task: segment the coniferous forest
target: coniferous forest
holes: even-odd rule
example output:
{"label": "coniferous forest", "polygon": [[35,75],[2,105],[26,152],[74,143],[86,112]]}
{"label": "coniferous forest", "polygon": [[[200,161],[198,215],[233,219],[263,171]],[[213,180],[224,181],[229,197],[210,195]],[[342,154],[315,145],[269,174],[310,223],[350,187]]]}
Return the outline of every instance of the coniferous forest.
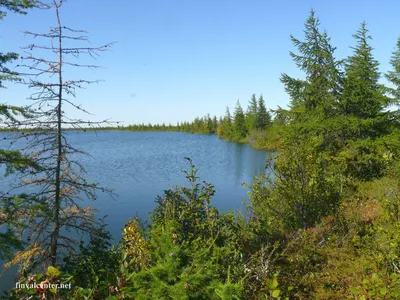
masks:
{"label": "coniferous forest", "polygon": [[[0,191],[0,257],[6,261],[5,267],[19,266],[19,287],[12,288],[3,299],[291,299],[400,299],[400,118],[398,107],[400,96],[400,40],[392,42],[395,49],[390,60],[391,70],[385,74],[379,73],[379,63],[374,57],[366,22],[355,28],[351,56],[338,60],[328,32],[322,30],[317,14],[312,10],[304,22],[304,36],[290,37],[293,44],[290,54],[294,63],[305,75],[299,79],[283,73],[280,79],[291,99],[289,108],[268,109],[268,95],[252,95],[247,107],[243,108],[239,101],[221,117],[209,115],[173,125],[132,125],[119,128],[104,121],[93,123],[68,118],[63,109],[67,105],[84,110],[66,97],[92,81],[64,79],[65,67],[79,64],[68,60],[69,54],[101,53],[113,45],[67,47],[62,43],[65,38],[78,42],[86,42],[81,32],[64,26],[59,14],[65,4],[56,0],[49,5],[27,0],[23,1],[0,0],[0,18],[5,17],[5,12],[23,14],[37,8],[54,10],[59,24],[47,33],[29,33],[56,41],[48,46],[32,45],[28,48],[32,53],[24,55],[24,60],[34,77],[11,71],[6,65],[20,56],[15,53],[0,53],[0,86],[16,81],[23,81],[40,91],[31,97],[35,104],[28,107],[0,104],[0,118],[3,129],[16,130],[22,138],[30,139],[27,148],[19,151],[0,149],[0,162],[5,168],[5,176],[12,173],[25,174],[31,178],[25,185],[39,187],[38,192],[31,194],[5,194]],[[232,142],[249,143],[257,148],[276,151],[265,164],[270,174],[257,177],[249,185],[249,202],[245,213],[221,212],[213,206],[214,186],[197,178],[196,158],[187,158],[187,170],[182,174],[187,180],[187,185],[166,190],[163,195],[153,195],[158,206],[150,213],[148,223],[133,216],[126,223],[117,246],[111,244],[111,236],[102,220],[94,220],[91,208],[81,207],[80,198],[95,199],[97,191],[113,192],[86,180],[83,167],[73,154],[80,152],[69,143],[65,130],[76,129],[111,129],[145,131],[181,131],[189,133],[216,134],[221,138]],[[58,59],[45,61],[41,56],[35,56],[35,49],[53,51]],[[72,232],[90,237],[89,243],[81,243],[67,233]],[[69,286],[59,290],[50,284]],[[388,85],[381,84],[381,78],[387,79]]]}

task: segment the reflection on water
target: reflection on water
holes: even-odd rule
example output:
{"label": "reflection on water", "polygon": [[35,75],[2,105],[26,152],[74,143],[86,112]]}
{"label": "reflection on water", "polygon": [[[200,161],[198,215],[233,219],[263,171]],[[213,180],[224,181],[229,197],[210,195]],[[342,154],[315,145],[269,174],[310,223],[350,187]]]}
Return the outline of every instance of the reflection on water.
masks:
{"label": "reflection on water", "polygon": [[[108,195],[100,193],[96,202],[90,204],[98,209],[98,216],[108,215],[106,220],[109,225],[109,229],[116,240],[120,239],[121,230],[127,219],[132,218],[137,214],[144,219],[155,206],[154,199],[165,190],[177,185],[186,184],[186,179],[180,170],[188,168],[188,163],[183,157],[190,157],[195,165],[199,170],[198,175],[200,179],[215,185],[216,194],[211,204],[223,210],[242,208],[242,202],[247,199],[247,190],[241,186],[241,182],[251,182],[253,176],[259,174],[264,171],[265,160],[268,153],[252,149],[249,145],[226,142],[219,139],[214,135],[196,135],[174,132],[137,132],[117,131],[81,132],[68,132],[70,144],[86,151],[92,155],[77,157],[86,168],[88,181],[94,181],[105,187],[113,189],[118,196],[114,201]],[[1,190],[6,189],[14,179],[10,177],[0,181]],[[4,133],[0,133],[0,149],[9,148],[9,141],[3,142]],[[0,288],[2,279],[0,277]]]}

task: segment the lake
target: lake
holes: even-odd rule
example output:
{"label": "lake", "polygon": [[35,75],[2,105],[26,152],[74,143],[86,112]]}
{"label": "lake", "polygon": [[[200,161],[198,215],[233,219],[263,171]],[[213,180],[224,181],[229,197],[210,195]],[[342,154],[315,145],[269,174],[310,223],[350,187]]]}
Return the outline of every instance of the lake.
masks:
{"label": "lake", "polygon": [[108,215],[109,228],[114,237],[119,238],[126,220],[133,217],[137,214],[144,219],[155,206],[155,199],[157,195],[162,195],[163,191],[177,185],[187,184],[187,180],[182,172],[183,169],[189,170],[189,164],[183,157],[190,157],[198,170],[197,176],[202,180],[214,185],[216,193],[212,201],[213,205],[224,211],[243,208],[242,204],[247,198],[247,190],[240,183],[251,182],[252,178],[264,171],[264,166],[268,153],[255,150],[246,144],[237,144],[221,140],[215,135],[198,135],[175,132],[140,132],[118,131],[100,131],[96,132],[74,132],[68,133],[71,144],[90,153],[92,157],[81,157],[82,163],[86,166],[88,179],[96,182],[105,187],[112,189],[118,195],[114,201],[107,194],[99,195],[99,199],[92,204],[99,209],[99,216]]}
{"label": "lake", "polygon": [[[190,157],[197,169],[201,181],[205,181],[214,185],[216,192],[211,204],[224,211],[243,209],[243,203],[247,198],[248,190],[240,184],[244,182],[250,183],[253,177],[264,171],[264,166],[268,153],[256,150],[247,144],[237,144],[221,140],[215,135],[197,135],[178,132],[140,132],[118,131],[102,131],[94,132],[72,131],[67,133],[70,144],[89,153],[92,156],[80,156],[79,159],[86,168],[88,181],[94,181],[107,188],[111,189],[118,195],[114,200],[107,194],[99,193],[97,201],[89,204],[97,208],[99,217],[107,215],[106,222],[115,242],[120,240],[123,226],[128,219],[137,216],[146,219],[148,214],[156,205],[154,201],[157,195],[162,195],[163,191],[177,185],[187,184],[187,180],[182,172],[183,169],[189,170],[189,163],[183,157]],[[0,133],[0,149],[7,149],[10,143],[2,140],[9,133]],[[7,188],[7,182],[13,182],[12,177],[0,181],[3,190]]]}

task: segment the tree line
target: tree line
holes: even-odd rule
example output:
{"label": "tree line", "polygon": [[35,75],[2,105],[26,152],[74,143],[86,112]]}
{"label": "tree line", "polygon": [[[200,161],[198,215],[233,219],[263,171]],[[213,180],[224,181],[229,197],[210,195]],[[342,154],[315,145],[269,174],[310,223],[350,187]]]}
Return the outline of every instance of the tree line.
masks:
{"label": "tree line", "polygon": [[170,131],[183,132],[197,134],[216,134],[221,138],[230,141],[247,143],[249,136],[254,135],[254,132],[265,131],[272,125],[272,117],[270,112],[267,108],[262,95],[257,99],[254,93],[250,100],[246,111],[243,110],[238,99],[233,114],[230,113],[230,108],[226,106],[226,111],[225,115],[218,118],[214,115],[212,118],[209,113],[203,117],[196,117],[192,122],[179,122],[175,125],[162,123],[163,124],[136,124],[125,126],[96,128],[102,130],[118,130],[141,131]]}

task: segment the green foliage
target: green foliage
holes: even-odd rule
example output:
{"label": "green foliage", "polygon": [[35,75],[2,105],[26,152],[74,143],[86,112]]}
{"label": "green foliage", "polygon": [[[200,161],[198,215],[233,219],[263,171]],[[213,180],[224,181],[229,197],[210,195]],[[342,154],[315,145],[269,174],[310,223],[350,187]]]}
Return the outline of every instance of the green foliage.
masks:
{"label": "green foliage", "polygon": [[267,295],[265,295],[266,300],[267,299],[281,299],[281,291],[282,290],[278,289],[278,276],[276,275],[271,278],[267,279],[266,278],[265,287],[266,285]]}
{"label": "green foliage", "polygon": [[[26,14],[26,9],[31,8],[38,4],[38,1],[24,0],[0,0],[0,21],[7,15],[5,10],[14,12],[22,14]],[[5,54],[0,52],[0,88],[3,88],[3,80],[20,80],[17,73],[12,71],[4,65],[16,59],[20,56],[16,53],[10,52]],[[1,106],[0,109],[1,112]]]}
{"label": "green foliage", "polygon": [[249,131],[256,129],[256,119],[258,110],[258,106],[256,96],[257,95],[253,94],[250,101],[249,102],[248,107],[246,113],[246,124]]}
{"label": "green foliage", "polygon": [[232,214],[220,216],[215,208],[209,206],[214,191],[212,186],[206,183],[201,184],[197,182],[196,170],[191,160],[187,158],[190,164],[190,171],[183,171],[189,182],[189,187],[177,187],[172,190],[167,190],[164,197],[158,197],[157,201],[158,205],[152,214],[150,229],[146,235],[151,255],[150,264],[139,271],[135,271],[127,280],[125,287],[120,289],[136,299],[243,299],[243,290],[240,279],[243,274],[243,268],[239,265],[243,258],[236,249],[235,222]]}
{"label": "green foliage", "polygon": [[295,63],[301,70],[305,72],[306,80],[295,79],[290,77],[286,74],[282,75],[281,80],[291,98],[291,108],[296,109],[303,107],[309,112],[316,111],[326,116],[332,115],[332,108],[337,100],[341,92],[341,87],[342,75],[339,69],[341,62],[335,60],[334,53],[335,49],[330,43],[330,39],[326,31],[321,32],[319,28],[320,23],[313,10],[312,10],[305,23],[305,40],[301,41],[291,36],[292,42],[300,54],[290,53]]}
{"label": "green foliage", "polygon": [[281,125],[275,122],[265,130],[258,129],[254,130],[249,133],[248,141],[251,146],[257,149],[263,150],[274,151],[281,149],[283,142],[283,131],[286,129]]}
{"label": "green foliage", "polygon": [[384,153],[396,151],[398,147],[396,140],[391,134],[394,128],[398,126],[393,113],[384,111],[391,103],[391,99],[385,95],[386,89],[383,85],[379,84],[378,62],[373,58],[372,49],[368,42],[371,38],[364,22],[361,27],[354,36],[357,42],[353,55],[348,58],[346,65],[346,75],[342,98],[340,102],[340,112],[344,116],[336,121],[342,123],[342,128],[337,128],[337,131],[341,132],[342,148],[344,148],[338,156],[346,160],[347,168],[346,173],[353,177],[360,178],[364,180],[378,178],[384,174],[382,172],[385,168]]}
{"label": "green foliage", "polygon": [[[131,125],[124,127],[119,126],[117,127],[103,127],[99,129],[104,130],[117,130],[140,131],[168,131],[183,132],[195,134],[217,134],[217,130],[219,123],[215,115],[212,119],[209,113],[207,115],[201,118],[197,117],[191,122],[179,122],[175,125],[170,124],[166,125],[163,123],[162,125],[158,124],[141,124]],[[90,130],[89,128],[84,130]]]}
{"label": "green foliage", "polygon": [[[0,88],[4,88],[3,81],[10,80],[16,81],[21,79],[17,76],[19,74],[15,72],[6,67],[5,64],[17,59],[18,59],[19,55],[16,53],[5,53],[7,54],[0,53]],[[1,17],[1,11],[0,13],[0,19]]]}
{"label": "green foliage", "polygon": [[219,125],[218,128],[217,133],[219,137],[224,139],[231,140],[231,139],[233,135],[232,121],[232,117],[230,113],[229,107],[226,107],[226,112],[224,117],[222,121]]}
{"label": "green foliage", "polygon": [[246,126],[245,117],[242,107],[241,108],[240,104],[238,100],[235,110],[233,124],[233,128],[234,136],[233,140],[236,141],[240,141],[244,139],[247,135],[247,130]]}
{"label": "green foliage", "polygon": [[29,170],[29,169],[40,170],[41,168],[39,164],[34,160],[25,155],[21,154],[19,151],[11,150],[1,150],[0,148],[0,164],[4,164],[6,167],[6,172],[5,174],[6,176],[16,171],[21,172],[25,172]]}
{"label": "green foliage", "polygon": [[31,118],[34,116],[34,112],[26,108],[2,104],[0,104],[0,121],[11,121],[10,127],[13,123],[18,125],[18,122],[17,117],[22,117],[26,119]]}
{"label": "green foliage", "polygon": [[202,186],[197,181],[198,177],[196,176],[197,170],[194,166],[190,158],[186,158],[190,164],[190,171],[183,171],[190,184],[190,187],[177,187],[173,190],[169,190],[165,191],[165,197],[158,197],[157,200],[158,205],[152,215],[153,223],[166,225],[165,224],[171,221],[173,221],[180,223],[184,231],[182,233],[185,238],[196,237],[198,226],[196,225],[202,224],[206,221],[214,217],[214,209],[209,206],[211,199],[215,192],[212,185],[204,182]]}
{"label": "green foliage", "polygon": [[400,295],[400,278],[399,274],[393,273],[387,278],[381,278],[378,274],[374,273],[368,278],[366,278],[356,286],[351,287],[351,293],[358,299],[397,299]]}
{"label": "green foliage", "polygon": [[262,95],[259,98],[257,107],[256,122],[256,128],[259,129],[264,130],[270,125],[271,121],[271,117],[267,111],[265,104],[265,102]]}
{"label": "green foliage", "polygon": [[285,143],[285,151],[280,153],[274,165],[274,169],[270,169],[274,174],[273,178],[265,178],[265,183],[260,179],[256,181],[250,198],[253,203],[253,207],[263,210],[259,212],[260,216],[273,222],[275,228],[279,228],[279,223],[288,232],[301,228],[305,229],[313,225],[323,217],[332,214],[337,207],[341,198],[341,193],[345,183],[344,179],[341,175],[339,166],[332,165],[329,159],[318,153],[307,151],[307,146],[299,142],[292,145]]}
{"label": "green foliage", "polygon": [[343,96],[340,105],[344,115],[351,115],[360,118],[375,118],[388,104],[389,100],[384,94],[383,86],[378,83],[379,77],[378,67],[379,63],[373,58],[372,49],[368,42],[371,38],[366,27],[366,23],[362,23],[361,28],[353,36],[356,40],[357,44],[354,48],[354,54],[346,60],[346,77],[343,92]]}
{"label": "green foliage", "polygon": [[[14,232],[11,228],[7,228],[5,232],[0,233],[0,259],[3,260],[12,258],[12,256],[15,250],[22,250],[23,248],[23,244],[21,240],[16,236]],[[1,219],[0,224],[0,225],[3,223]]]}
{"label": "green foliage", "polygon": [[118,286],[118,276],[120,260],[120,255],[110,244],[111,235],[106,229],[104,224],[99,227],[97,232],[91,239],[87,246],[84,246],[83,242],[81,243],[79,255],[69,255],[64,259],[64,263],[62,268],[64,272],[71,276],[71,282],[72,286],[76,287],[78,286],[84,290],[90,290],[94,298],[105,299],[110,293],[110,286]]}
{"label": "green foliage", "polygon": [[393,87],[389,89],[390,94],[393,96],[396,103],[399,104],[400,96],[400,38],[398,38],[396,46],[396,50],[393,53],[391,58],[390,63],[393,69],[386,74],[385,75],[386,79],[392,84],[393,84]]}
{"label": "green foliage", "polygon": [[122,246],[124,250],[124,256],[126,253],[125,261],[129,261],[130,267],[134,269],[137,272],[149,265],[149,261],[150,253],[149,246],[140,228],[140,223],[137,218],[132,221],[128,221],[123,230],[123,237],[122,235],[123,242]]}
{"label": "green foliage", "polygon": [[65,257],[63,266],[60,268],[49,266],[45,272],[41,274],[29,274],[25,271],[23,275],[18,282],[21,284],[62,284],[64,288],[55,289],[51,288],[22,288],[17,287],[11,291],[10,296],[4,299],[23,299],[23,297],[33,297],[30,299],[43,299],[43,297],[50,297],[48,299],[105,299],[109,296],[118,294],[115,287],[122,285],[122,279],[120,268],[120,253],[110,245],[111,236],[104,226],[99,227],[96,235],[92,237],[87,246],[81,244],[79,254]]}
{"label": "green foliage", "polygon": [[[254,181],[249,194],[256,237],[263,231],[271,240],[281,240],[281,257],[274,265],[283,286],[292,287],[291,297],[303,299],[315,298],[335,299],[351,295],[350,286],[354,285],[357,278],[366,278],[374,272],[384,279],[397,270],[399,253],[398,248],[397,222],[390,222],[382,208],[389,207],[387,214],[398,217],[398,198],[397,183],[390,180],[383,192],[380,186],[388,176],[373,185],[370,180],[387,176],[397,154],[399,137],[398,132],[398,116],[385,110],[392,101],[384,94],[386,89],[378,83],[377,63],[372,57],[365,24],[355,37],[358,41],[354,56],[349,58],[344,76],[340,69],[341,62],[334,59],[334,48],[330,45],[328,35],[318,31],[319,23],[313,11],[306,22],[305,43],[291,37],[300,54],[291,54],[295,62],[306,74],[305,80],[292,79],[284,73],[282,80],[292,100],[291,111],[278,110],[274,125],[281,130],[281,145],[278,156],[271,161],[271,177],[261,176]],[[391,290],[392,283],[386,279],[376,288],[383,292]],[[254,132],[259,135],[258,139],[267,144],[272,140],[266,134]],[[362,190],[366,185],[376,192],[369,191],[365,197]],[[365,181],[365,186],[357,183],[357,179]],[[382,191],[383,196],[377,195],[376,191]],[[346,110],[342,107],[354,107]]]}
{"label": "green foliage", "polygon": [[[26,9],[32,8],[33,7],[38,4],[38,1],[24,0],[0,0],[0,9],[5,9],[14,12],[22,14],[26,14]],[[2,10],[0,10],[0,20],[4,18],[6,16],[6,12]]]}

